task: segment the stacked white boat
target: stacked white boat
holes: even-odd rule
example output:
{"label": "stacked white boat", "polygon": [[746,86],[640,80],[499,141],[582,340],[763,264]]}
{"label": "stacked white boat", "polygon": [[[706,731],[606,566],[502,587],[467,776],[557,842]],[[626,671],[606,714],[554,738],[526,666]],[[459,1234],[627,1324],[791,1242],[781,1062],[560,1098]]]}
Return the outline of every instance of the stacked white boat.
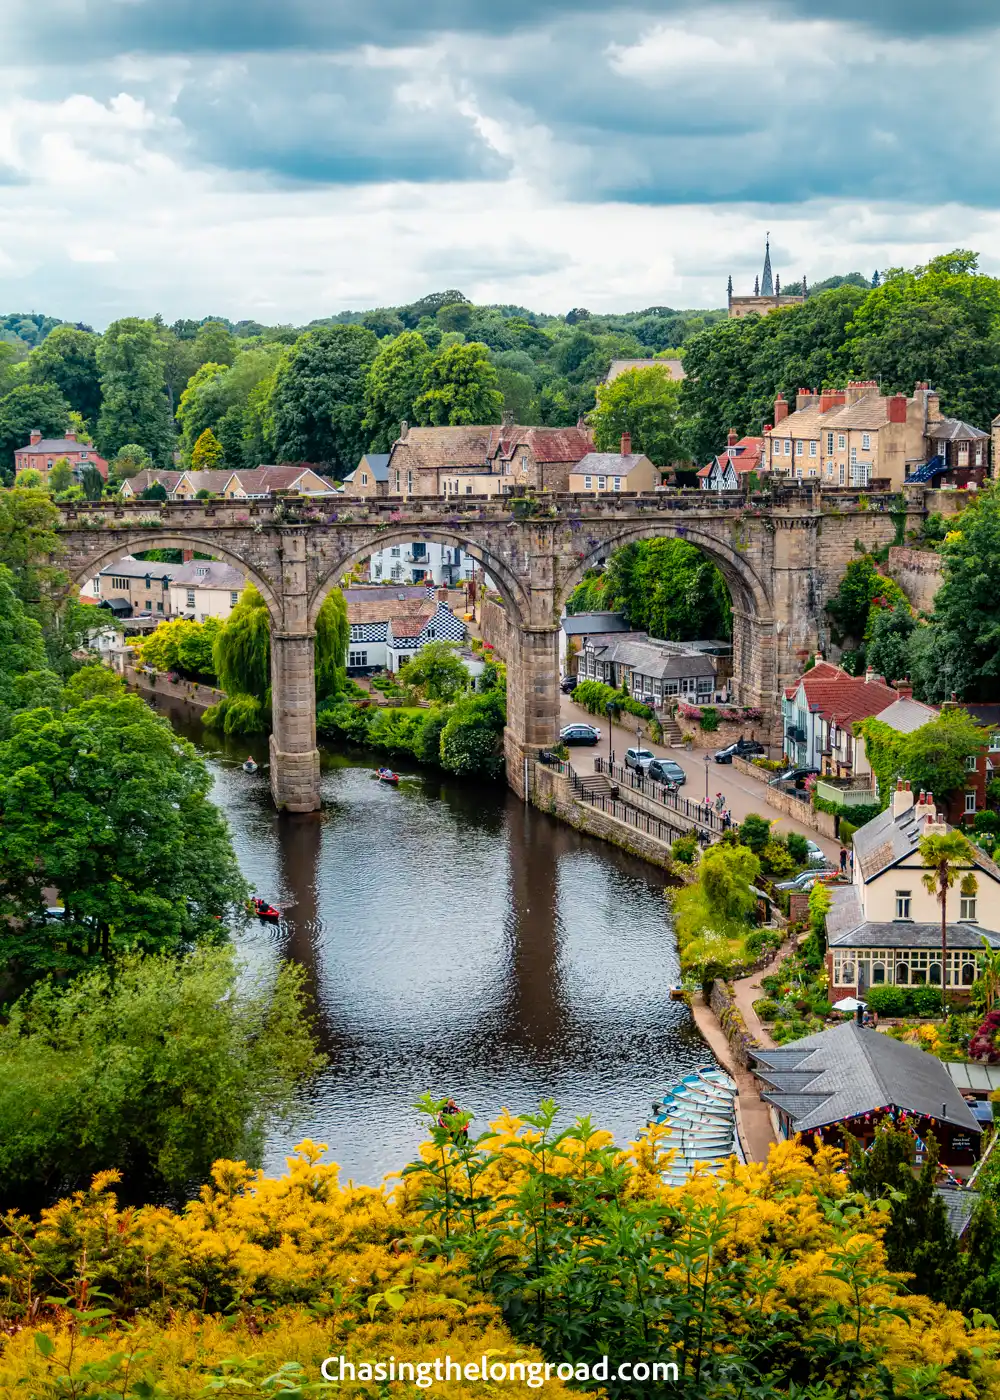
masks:
{"label": "stacked white boat", "polygon": [[654,1122],[669,1125],[671,1133],[666,1145],[677,1151],[670,1169],[663,1174],[666,1185],[681,1186],[697,1164],[717,1164],[738,1151],[735,1115],[736,1084],[728,1074],[712,1064],[698,1068],[669,1089],[662,1101],[653,1103]]}

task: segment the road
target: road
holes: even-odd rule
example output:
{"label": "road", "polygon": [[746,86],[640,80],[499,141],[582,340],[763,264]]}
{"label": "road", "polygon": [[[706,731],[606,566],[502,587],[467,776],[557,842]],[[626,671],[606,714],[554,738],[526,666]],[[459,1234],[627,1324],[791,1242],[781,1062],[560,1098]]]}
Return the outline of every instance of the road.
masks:
{"label": "road", "polygon": [[[624,763],[625,749],[640,746],[679,763],[687,775],[687,782],[682,789],[682,795],[697,801],[705,798],[707,792],[710,800],[721,792],[736,824],[752,812],[771,819],[777,832],[795,831],[816,842],[836,866],[839,856],[839,843],[768,806],[764,794],[766,783],[736,770],[731,764],[716,764],[712,758],[713,750],[686,750],[657,744],[644,737],[637,741],[637,729],[623,723],[613,724],[611,741],[616,763]],[[560,712],[562,726],[581,721],[592,724],[601,730],[602,740],[595,748],[571,746],[570,753],[573,766],[582,776],[593,772],[593,760],[597,756],[608,759],[608,723],[606,715],[596,719],[566,695],[561,695]]]}

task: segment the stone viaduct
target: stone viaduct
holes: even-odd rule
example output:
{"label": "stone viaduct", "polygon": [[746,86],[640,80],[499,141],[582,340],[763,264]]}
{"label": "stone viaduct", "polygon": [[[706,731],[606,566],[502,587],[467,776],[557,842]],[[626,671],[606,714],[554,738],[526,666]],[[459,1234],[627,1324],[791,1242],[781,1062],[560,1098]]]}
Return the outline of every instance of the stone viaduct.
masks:
{"label": "stone viaduct", "polygon": [[316,615],[325,597],[351,567],[385,545],[417,539],[457,545],[481,562],[505,601],[515,641],[508,665],[507,773],[511,786],[523,797],[529,760],[556,741],[559,724],[558,629],[563,604],[586,570],[623,544],[653,537],[682,538],[699,548],[718,566],[733,596],[734,687],[740,700],[772,710],[782,687],[798,674],[807,655],[827,643],[823,607],[861,541],[866,549],[901,542],[926,514],[925,488],[916,485],[896,494],[822,492],[812,484],[792,484],[755,495],[660,491],[649,495],[561,495],[488,499],[420,498],[318,503],[299,497],[262,501],[92,503],[61,508],[62,565],[78,584],[127,553],[158,547],[191,548],[228,560],[258,587],[271,613],[273,726],[270,742],[270,787],[278,808],[303,812],[319,808],[319,758],[316,743],[313,646]]}

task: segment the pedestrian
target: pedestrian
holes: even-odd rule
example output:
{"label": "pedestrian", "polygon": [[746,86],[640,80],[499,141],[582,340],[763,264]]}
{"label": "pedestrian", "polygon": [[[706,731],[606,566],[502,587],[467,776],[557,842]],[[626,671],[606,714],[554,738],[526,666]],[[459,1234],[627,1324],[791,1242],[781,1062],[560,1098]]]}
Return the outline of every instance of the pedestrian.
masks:
{"label": "pedestrian", "polygon": [[848,855],[847,848],[843,845],[841,845],[839,859],[841,873],[845,873],[847,865]]}
{"label": "pedestrian", "polygon": [[878,1015],[877,1011],[871,1013],[871,1025],[873,1029],[878,1030]]}
{"label": "pedestrian", "polygon": [[721,791],[716,793],[715,806],[716,811],[721,813],[725,805],[725,800]]}

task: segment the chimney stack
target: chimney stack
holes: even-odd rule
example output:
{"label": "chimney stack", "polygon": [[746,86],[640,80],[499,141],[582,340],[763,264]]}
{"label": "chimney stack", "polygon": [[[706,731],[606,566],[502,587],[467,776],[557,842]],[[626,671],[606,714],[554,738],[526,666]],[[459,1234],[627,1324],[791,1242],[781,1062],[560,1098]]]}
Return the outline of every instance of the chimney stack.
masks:
{"label": "chimney stack", "polygon": [[897,779],[896,788],[892,795],[892,812],[893,820],[897,820],[901,816],[912,809],[914,805],[914,798],[908,781],[904,784],[902,779]]}
{"label": "chimney stack", "polygon": [[893,687],[897,692],[900,699],[912,699],[912,686],[907,676],[903,680],[893,681]]}
{"label": "chimney stack", "polygon": [[400,426],[399,440],[401,441],[406,439],[409,431],[409,424],[407,420],[402,420]]}
{"label": "chimney stack", "polygon": [[622,456],[626,456],[630,455],[632,450],[631,443],[631,433],[627,431],[622,433],[620,450]]}
{"label": "chimney stack", "polygon": [[71,429],[64,432],[64,437],[66,441],[72,442],[76,442],[76,431]]}
{"label": "chimney stack", "polygon": [[869,666],[866,670],[864,679],[866,685],[874,682],[876,678],[873,668]]}
{"label": "chimney stack", "polygon": [[888,421],[894,423],[905,423],[907,415],[907,398],[901,394],[896,394],[888,399],[887,404]]}
{"label": "chimney stack", "polygon": [[729,449],[735,446],[738,440],[738,436],[735,430],[730,429],[727,436],[727,445]]}
{"label": "chimney stack", "polygon": [[42,436],[41,429],[35,428],[30,431],[29,445],[33,446],[40,442]]}
{"label": "chimney stack", "polygon": [[774,404],[774,425],[775,427],[785,419],[786,419],[789,413],[789,405],[780,392]]}

